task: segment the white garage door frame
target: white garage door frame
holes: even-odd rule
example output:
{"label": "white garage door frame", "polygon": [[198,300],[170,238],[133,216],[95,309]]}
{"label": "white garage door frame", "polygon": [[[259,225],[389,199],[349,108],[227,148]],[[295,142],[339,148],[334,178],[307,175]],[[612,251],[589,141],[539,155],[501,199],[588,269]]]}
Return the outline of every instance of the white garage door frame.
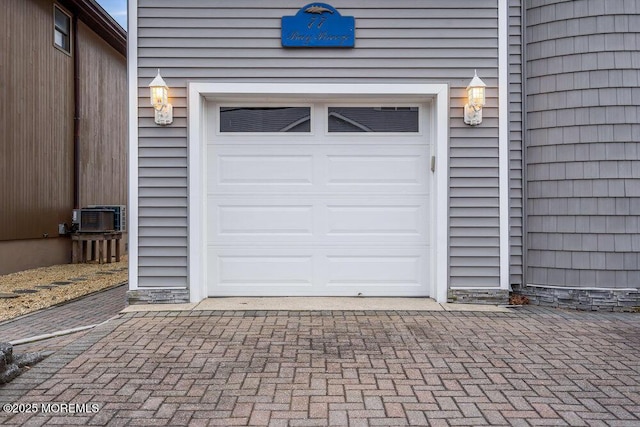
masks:
{"label": "white garage door frame", "polygon": [[188,84],[188,193],[189,201],[188,266],[190,297],[191,302],[198,302],[207,297],[207,260],[206,163],[206,101],[237,99],[260,99],[266,102],[274,98],[303,99],[307,101],[322,98],[349,99],[365,101],[377,98],[392,99],[398,102],[421,100],[423,102],[432,100],[431,121],[433,125],[429,136],[432,142],[432,161],[430,197],[431,220],[430,231],[430,296],[440,302],[446,302],[448,285],[448,135],[449,88],[447,84],[328,84],[278,83],[219,83],[193,82]]}

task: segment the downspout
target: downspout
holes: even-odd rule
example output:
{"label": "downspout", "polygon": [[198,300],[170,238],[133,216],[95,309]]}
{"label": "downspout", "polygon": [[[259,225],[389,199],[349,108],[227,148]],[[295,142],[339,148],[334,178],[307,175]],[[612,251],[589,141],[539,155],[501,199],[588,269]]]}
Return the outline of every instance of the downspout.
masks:
{"label": "downspout", "polygon": [[73,199],[74,209],[80,209],[80,100],[79,91],[80,93],[78,42],[78,20],[76,11],[72,17],[72,45],[73,67],[73,72],[74,84],[73,82],[74,99],[73,144]]}

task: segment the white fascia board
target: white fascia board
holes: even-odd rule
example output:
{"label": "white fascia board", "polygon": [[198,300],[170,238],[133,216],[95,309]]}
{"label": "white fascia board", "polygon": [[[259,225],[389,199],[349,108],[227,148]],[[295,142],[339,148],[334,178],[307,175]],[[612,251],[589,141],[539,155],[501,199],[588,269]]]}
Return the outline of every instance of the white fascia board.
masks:
{"label": "white fascia board", "polygon": [[374,95],[387,96],[396,95],[411,96],[437,95],[447,85],[443,84],[323,84],[301,83],[218,83],[192,82],[189,87],[203,96],[221,97],[226,96],[249,96],[254,97],[263,95],[283,97],[301,95],[307,95],[325,97],[348,94],[356,96],[361,95],[369,96]]}
{"label": "white fascia board", "polygon": [[498,9],[498,40],[499,48],[498,52],[499,90],[499,211],[500,249],[500,289],[508,290],[510,286],[510,245],[509,226],[510,222],[509,201],[509,102],[509,88],[508,75],[509,71],[508,56],[508,30],[509,26],[508,13],[508,0],[499,0]]}
{"label": "white fascia board", "polygon": [[431,239],[432,257],[430,264],[434,270],[431,297],[440,302],[447,302],[448,278],[448,170],[449,112],[449,88],[447,84],[329,84],[281,83],[227,83],[189,82],[188,87],[188,131],[189,235],[189,262],[188,260],[190,298],[190,302],[198,302],[207,297],[206,255],[206,220],[205,216],[206,166],[205,146],[206,142],[205,99],[238,97],[265,98],[299,97],[303,95],[306,99],[348,95],[352,97],[365,96],[369,99],[376,96],[431,97],[435,98],[436,119],[434,143],[434,151],[436,158],[436,166],[434,176],[436,192],[431,202],[435,205],[435,222]]}
{"label": "white fascia board", "polygon": [[138,196],[139,192],[138,185],[138,90],[137,81],[138,77],[137,36],[137,0],[128,0],[128,46],[127,53],[129,108],[128,114],[129,124],[128,177],[128,216],[127,220],[128,236],[128,251],[129,259],[128,264],[129,290],[138,290]]}

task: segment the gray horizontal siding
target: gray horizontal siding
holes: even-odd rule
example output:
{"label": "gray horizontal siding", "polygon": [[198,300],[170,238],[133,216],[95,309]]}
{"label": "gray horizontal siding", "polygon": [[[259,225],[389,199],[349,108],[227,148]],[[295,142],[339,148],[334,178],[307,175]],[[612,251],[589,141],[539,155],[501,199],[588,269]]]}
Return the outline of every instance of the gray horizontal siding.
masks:
{"label": "gray horizontal siding", "polygon": [[[406,0],[390,2],[378,0],[365,3],[353,0],[336,5],[342,14],[356,17],[356,49],[281,49],[280,44],[280,17],[295,14],[302,5],[299,1],[277,0],[272,2],[191,0],[187,1],[140,0],[138,13],[139,155],[140,250],[139,287],[186,286],[187,200],[185,194],[188,174],[186,163],[187,131],[186,86],[188,81],[245,82],[437,82],[450,84],[451,239],[450,262],[451,285],[455,287],[499,286],[498,127],[497,79],[498,75],[497,0],[475,0],[418,2]],[[488,86],[488,100],[482,127],[470,128],[462,123],[462,108],[465,102],[465,89],[475,69]],[[153,111],[148,105],[148,86],[158,67],[170,88],[171,101],[174,106],[174,125],[159,128],[153,121]]]}
{"label": "gray horizontal siding", "polygon": [[640,109],[638,84],[640,80],[640,1],[605,0],[575,1],[531,1],[527,13],[528,128],[527,165],[528,187],[528,277],[530,283],[541,285],[615,288],[640,287],[640,275],[638,271],[638,252],[640,248],[640,226],[637,214],[640,210],[640,126],[637,119]]}
{"label": "gray horizontal siding", "polygon": [[[296,0],[282,0],[270,2],[256,2],[256,0],[218,0],[214,2],[205,0],[185,0],[178,2],[171,0],[139,0],[140,16],[155,8],[169,9],[173,13],[164,16],[176,16],[181,17],[183,13],[193,13],[197,16],[209,16],[209,13],[216,17],[217,10],[226,17],[236,16],[263,17],[279,18],[284,15],[294,15],[302,5]],[[417,8],[416,1],[401,1],[389,2],[377,0],[367,2],[367,8],[362,8],[362,2],[355,0],[350,1],[343,1],[337,6],[342,15],[356,15],[361,18],[372,17],[379,17],[380,13],[391,18],[425,16],[421,14],[442,13],[441,17],[452,17],[459,16],[461,10],[467,10],[473,8],[478,11],[495,9],[495,3],[475,0],[458,0],[448,3],[437,0],[423,2]],[[212,4],[215,4],[215,9],[211,8]],[[259,3],[259,9],[255,4]]]}
{"label": "gray horizontal siding", "polygon": [[[166,39],[165,44],[167,48],[218,49],[222,52],[231,52],[238,48],[247,48],[273,50],[280,50],[274,47],[273,39],[265,38],[242,38],[240,34],[235,38],[221,39],[220,38],[196,37],[183,38],[179,37]],[[448,39],[426,38],[403,38],[402,49],[432,49],[444,54],[450,49],[460,49],[460,39],[452,35]],[[381,50],[394,50],[398,48],[397,40],[389,38],[373,38],[367,39],[357,38],[357,48],[375,48]],[[497,48],[497,40],[493,37],[475,39],[474,43],[477,48]],[[141,39],[139,47],[155,49],[159,49],[152,39]]]}

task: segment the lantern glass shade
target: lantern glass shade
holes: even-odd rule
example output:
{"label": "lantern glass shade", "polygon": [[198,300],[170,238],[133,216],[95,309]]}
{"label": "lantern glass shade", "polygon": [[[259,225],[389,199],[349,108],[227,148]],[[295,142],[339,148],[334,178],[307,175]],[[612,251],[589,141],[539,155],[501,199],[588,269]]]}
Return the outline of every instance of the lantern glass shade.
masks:
{"label": "lantern glass shade", "polygon": [[467,88],[468,101],[469,105],[476,107],[483,107],[485,104],[485,91],[486,85],[478,76],[476,71],[474,71],[474,77],[470,82]]}
{"label": "lantern glass shade", "polygon": [[168,104],[168,86],[150,86],[151,100],[151,104],[156,110],[160,110],[164,105]]}
{"label": "lantern glass shade", "polygon": [[167,85],[161,76],[158,68],[157,75],[149,85],[150,91],[150,103],[154,108],[155,110],[160,111],[164,106],[168,104],[168,87]]}
{"label": "lantern glass shade", "polygon": [[471,87],[467,88],[468,96],[469,105],[470,104],[477,106],[485,106],[485,86],[477,86],[475,87]]}

